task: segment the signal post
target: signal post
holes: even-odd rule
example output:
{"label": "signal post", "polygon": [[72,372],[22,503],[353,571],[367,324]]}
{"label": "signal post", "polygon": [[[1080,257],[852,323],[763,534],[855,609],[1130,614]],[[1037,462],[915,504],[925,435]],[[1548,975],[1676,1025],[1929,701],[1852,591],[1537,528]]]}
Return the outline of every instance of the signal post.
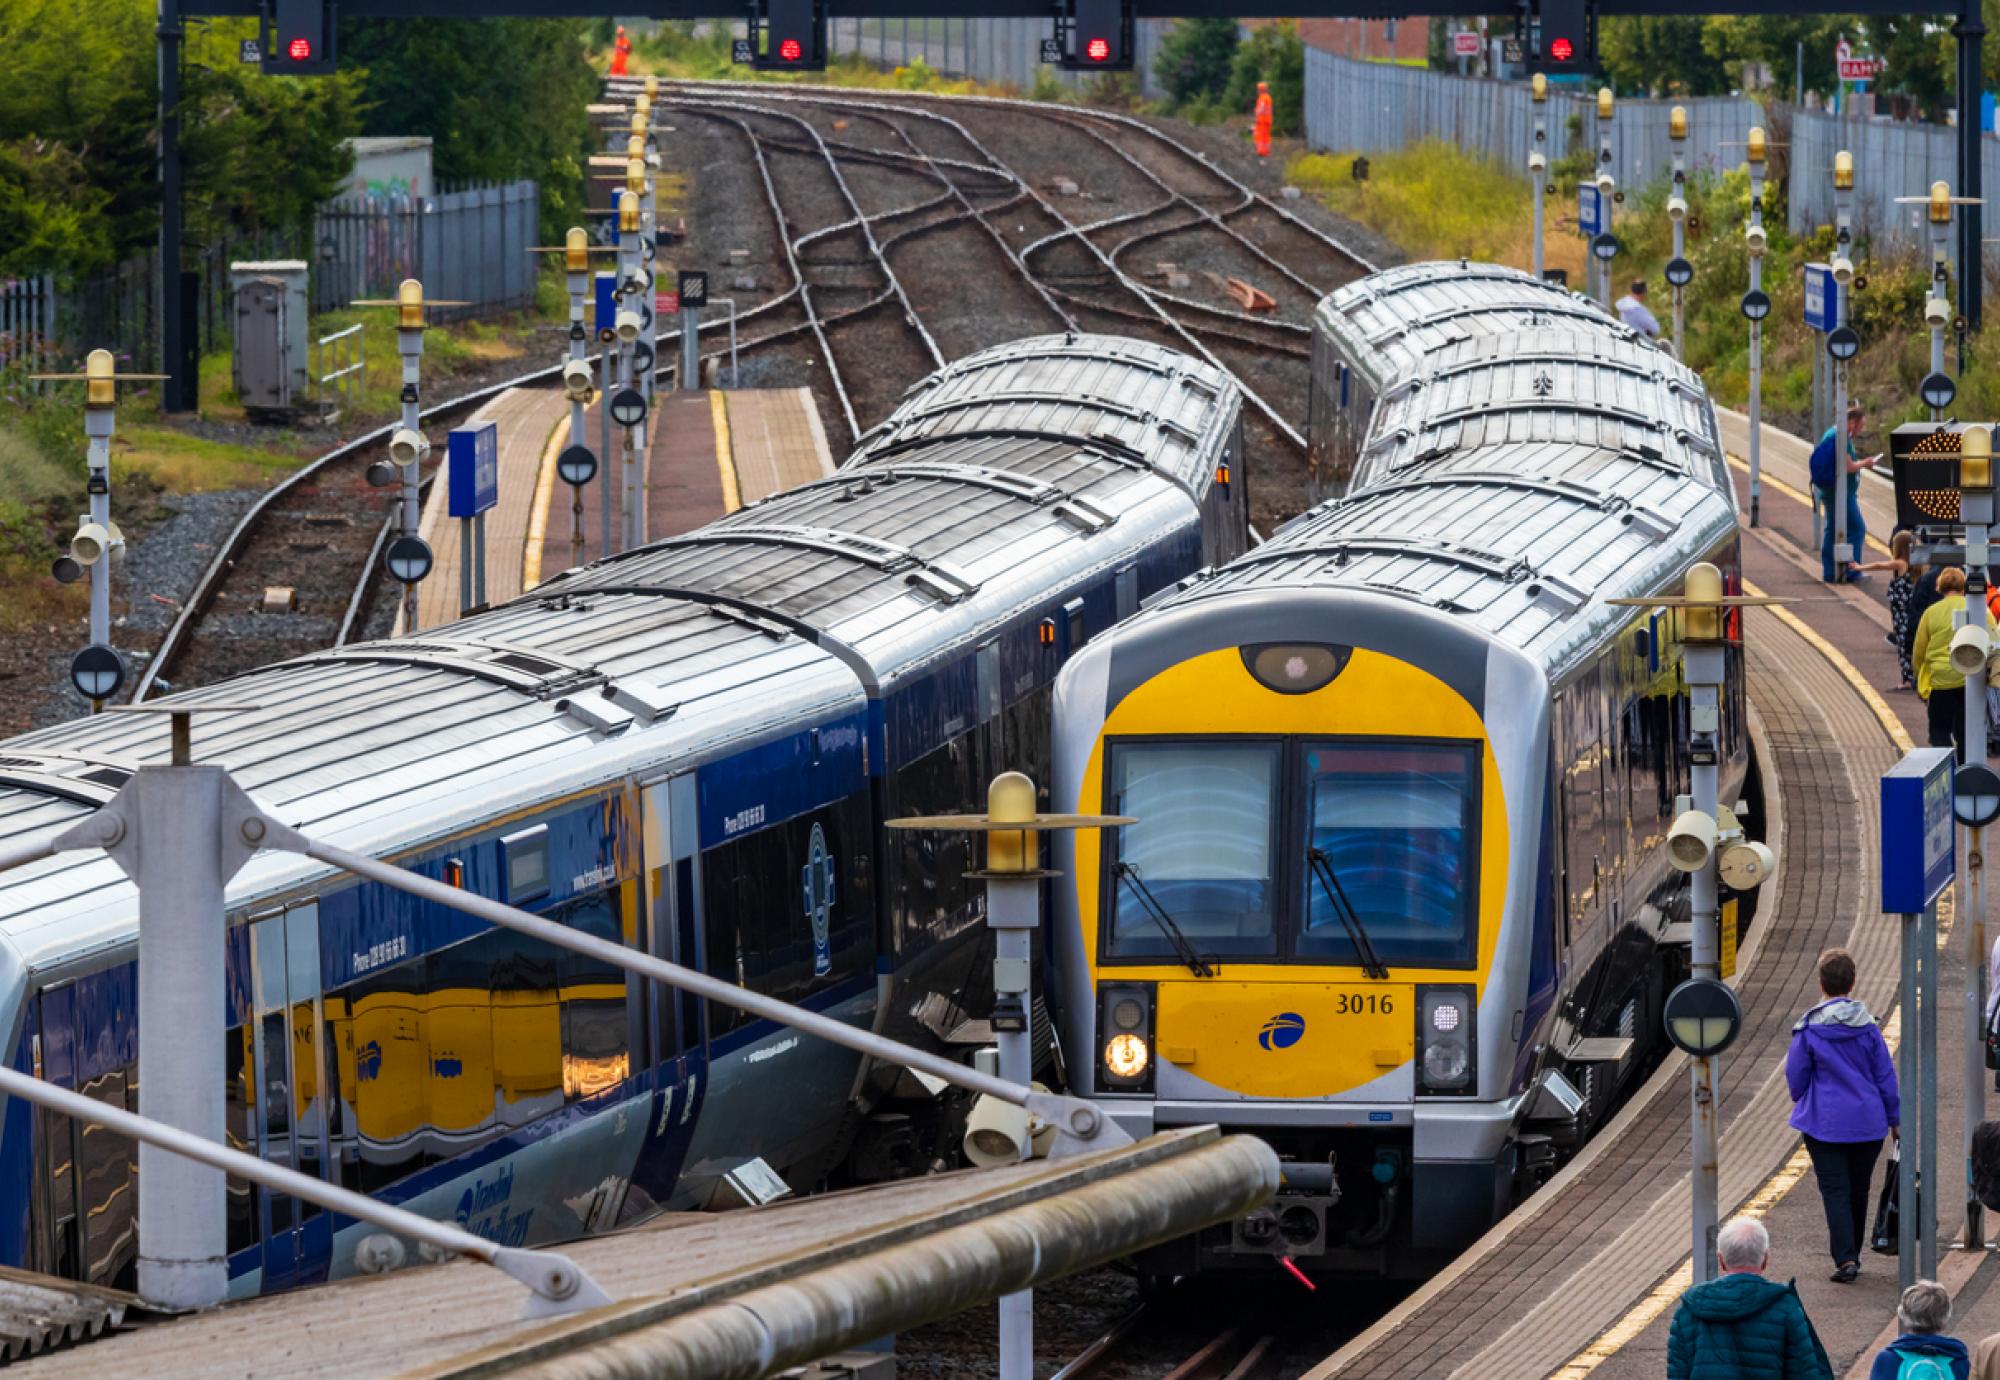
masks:
{"label": "signal post", "polygon": [[1847,467],[1847,363],[1859,350],[1858,336],[1848,324],[1848,295],[1854,276],[1851,254],[1852,235],[1851,224],[1854,177],[1852,153],[1844,150],[1836,154],[1833,172],[1836,212],[1836,249],[1831,266],[1835,293],[1835,327],[1825,341],[1832,366],[1833,424],[1835,435],[1833,542],[1835,583],[1843,582],[1855,555],[1848,527],[1849,494],[1854,480]]}
{"label": "signal post", "polygon": [[1669,129],[1672,151],[1672,187],[1668,203],[1673,235],[1673,256],[1665,268],[1665,275],[1672,289],[1672,326],[1675,357],[1685,359],[1684,289],[1694,276],[1692,266],[1685,257],[1685,236],[1688,207],[1685,197],[1686,162],[1685,147],[1688,134],[1688,117],[1685,107],[1676,105],[1670,110]]}
{"label": "signal post", "polygon": [[1732,989],[1721,979],[1720,884],[1739,892],[1756,888],[1775,870],[1775,855],[1765,843],[1748,840],[1734,812],[1719,802],[1722,694],[1726,669],[1727,622],[1732,610],[1789,602],[1764,596],[1726,595],[1722,574],[1715,565],[1702,561],[1689,569],[1680,598],[1618,599],[1607,602],[1624,606],[1677,609],[1681,620],[1685,677],[1689,690],[1689,750],[1691,795],[1680,797],[1667,845],[1670,863],[1689,877],[1692,977],[1668,995],[1663,1014],[1669,1039],[1690,1056],[1691,1138],[1691,1246],[1695,1283],[1710,1281],[1716,1274],[1715,1234],[1719,1223],[1719,1105],[1716,1095],[1718,1058],[1740,1033],[1743,1012]]}
{"label": "signal post", "polygon": [[1749,226],[1745,230],[1746,252],[1749,258],[1750,288],[1741,300],[1740,309],[1749,323],[1749,525],[1758,526],[1761,491],[1761,435],[1762,321],[1769,315],[1773,303],[1762,287],[1762,271],[1767,242],[1762,216],[1767,145],[1765,130],[1754,125],[1747,134],[1746,157],[1752,195]]}
{"label": "signal post", "polygon": [[1591,243],[1591,257],[1598,274],[1604,309],[1614,316],[1616,299],[1613,263],[1619,248],[1613,229],[1613,206],[1618,196],[1615,179],[1611,171],[1613,156],[1611,139],[1614,99],[1610,87],[1599,88],[1596,99],[1597,125],[1600,140],[1599,169],[1595,179],[1599,197],[1599,230]]}
{"label": "signal post", "polygon": [[1528,169],[1533,199],[1533,272],[1538,280],[1545,275],[1545,251],[1544,198],[1547,169],[1545,149],[1547,137],[1546,120],[1547,80],[1544,74],[1538,72],[1532,75],[1530,86],[1533,115],[1532,144],[1528,159]]}

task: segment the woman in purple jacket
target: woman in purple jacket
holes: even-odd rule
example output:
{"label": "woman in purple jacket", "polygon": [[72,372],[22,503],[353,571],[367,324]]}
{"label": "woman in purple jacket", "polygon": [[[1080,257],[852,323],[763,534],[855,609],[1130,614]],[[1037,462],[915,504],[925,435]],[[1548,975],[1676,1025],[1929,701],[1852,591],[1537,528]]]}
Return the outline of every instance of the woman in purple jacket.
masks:
{"label": "woman in purple jacket", "polygon": [[1822,953],[1817,971],[1823,1000],[1796,1023],[1785,1065],[1789,1088],[1796,1105],[1789,1125],[1803,1133],[1823,1201],[1835,1269],[1833,1281],[1851,1283],[1859,1274],[1860,1246],[1867,1230],[1871,1175],[1885,1134],[1899,1136],[1899,1097],[1894,1067],[1882,1033],[1864,1004],[1851,996],[1856,976],[1855,960],[1846,950],[1835,948]]}

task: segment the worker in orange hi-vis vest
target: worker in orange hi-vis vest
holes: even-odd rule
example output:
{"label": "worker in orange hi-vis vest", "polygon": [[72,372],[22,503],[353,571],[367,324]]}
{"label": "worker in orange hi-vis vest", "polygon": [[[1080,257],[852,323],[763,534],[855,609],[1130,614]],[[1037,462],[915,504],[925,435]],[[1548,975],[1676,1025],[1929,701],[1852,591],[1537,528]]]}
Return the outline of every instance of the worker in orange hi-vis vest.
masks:
{"label": "worker in orange hi-vis vest", "polygon": [[1266,82],[1260,81],[1257,85],[1258,92],[1254,108],[1254,122],[1253,135],[1255,149],[1259,157],[1268,157],[1270,152],[1273,114],[1273,104]]}
{"label": "worker in orange hi-vis vest", "polygon": [[621,24],[617,27],[613,53],[609,69],[610,75],[623,76],[627,74],[627,67],[631,44],[624,28]]}

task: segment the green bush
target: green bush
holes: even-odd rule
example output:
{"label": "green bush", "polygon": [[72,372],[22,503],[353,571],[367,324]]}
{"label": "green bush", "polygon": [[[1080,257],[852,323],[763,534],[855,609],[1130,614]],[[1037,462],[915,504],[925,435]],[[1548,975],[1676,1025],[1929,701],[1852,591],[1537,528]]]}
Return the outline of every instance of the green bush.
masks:
{"label": "green bush", "polygon": [[1258,26],[1236,49],[1223,99],[1226,108],[1248,116],[1253,109],[1258,81],[1267,82],[1273,101],[1273,131],[1280,135],[1296,135],[1303,130],[1304,65],[1303,47],[1295,21],[1281,20]]}
{"label": "green bush", "polygon": [[1199,103],[1209,107],[1222,96],[1230,80],[1233,59],[1238,49],[1238,21],[1232,17],[1177,20],[1162,40],[1153,64],[1154,75],[1177,112],[1185,112],[1187,107]]}

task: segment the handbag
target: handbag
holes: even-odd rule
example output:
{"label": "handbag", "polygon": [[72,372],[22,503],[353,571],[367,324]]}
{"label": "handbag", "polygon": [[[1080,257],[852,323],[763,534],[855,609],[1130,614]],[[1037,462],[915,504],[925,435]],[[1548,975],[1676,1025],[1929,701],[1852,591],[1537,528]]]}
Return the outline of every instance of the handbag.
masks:
{"label": "handbag", "polygon": [[1990,1070],[2000,1070],[2000,1002],[1996,1002],[1992,1013],[1987,1019],[1984,1037],[1984,1053],[1985,1067]]}
{"label": "handbag", "polygon": [[1877,1253],[1892,1256],[1899,1254],[1900,1216],[1899,1195],[1900,1163],[1900,1143],[1894,1146],[1887,1162],[1882,1189],[1878,1198],[1870,1239],[1870,1249]]}

